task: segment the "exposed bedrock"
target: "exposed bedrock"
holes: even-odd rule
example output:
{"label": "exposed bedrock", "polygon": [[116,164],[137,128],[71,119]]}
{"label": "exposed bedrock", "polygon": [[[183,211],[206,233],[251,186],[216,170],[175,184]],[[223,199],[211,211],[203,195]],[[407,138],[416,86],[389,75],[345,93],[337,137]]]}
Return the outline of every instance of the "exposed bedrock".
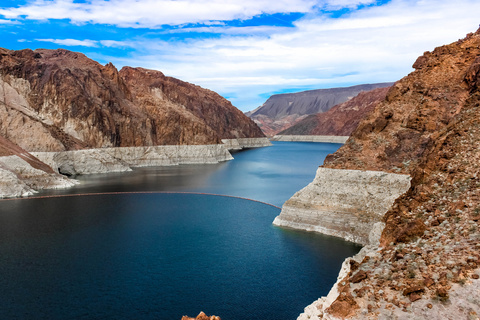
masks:
{"label": "exposed bedrock", "polygon": [[223,139],[221,140],[222,142],[228,150],[238,150],[252,148],[270,146],[272,145],[268,138],[264,137],[262,138],[247,138],[227,139]]}
{"label": "exposed bedrock", "polygon": [[298,192],[283,205],[280,215],[276,217],[273,223],[279,226],[318,232],[329,235],[340,237],[350,241],[365,245],[369,243],[368,237],[375,223],[380,222],[384,215],[396,199],[410,188],[410,175],[396,174],[374,171],[346,170],[325,168],[319,167],[314,181]]}
{"label": "exposed bedrock", "polygon": [[77,182],[55,173],[35,168],[29,163],[18,156],[14,155],[9,156],[4,156],[0,157],[0,198],[5,197],[13,197],[28,196],[34,194],[37,190],[49,188],[52,189],[67,188],[76,184]]}
{"label": "exposed bedrock", "polygon": [[[385,100],[377,105],[360,123],[347,142],[337,152],[327,157],[324,166],[341,171],[347,169],[378,170],[412,175],[411,186],[408,191],[398,197],[382,219],[384,225],[379,241],[365,246],[357,256],[346,260],[335,284],[327,297],[318,300],[306,308],[300,319],[478,319],[480,312],[480,293],[478,289],[480,274],[480,176],[480,151],[478,147],[480,139],[480,29],[453,43],[440,47],[419,57],[413,66],[416,70],[397,82],[389,91]],[[333,181],[329,183],[334,189],[337,182]]]}
{"label": "exposed bedrock", "polygon": [[28,152],[0,136],[0,198],[11,197],[29,196],[42,189],[61,188],[67,188],[75,185],[77,181],[64,177],[87,174],[130,171],[133,167],[160,166],[169,166],[183,164],[213,164],[234,159],[228,150],[259,147],[271,145],[267,138],[256,138],[224,139],[225,144],[199,145],[175,145],[132,147],[101,148],[69,151],[47,152]]}
{"label": "exposed bedrock", "polygon": [[67,175],[87,174],[130,171],[132,167],[159,166],[168,166],[182,164],[193,164],[216,163],[233,159],[233,158],[224,145],[219,145],[179,145],[147,147],[126,147],[93,149],[72,151],[54,152],[33,152],[32,154],[53,168],[57,172]]}

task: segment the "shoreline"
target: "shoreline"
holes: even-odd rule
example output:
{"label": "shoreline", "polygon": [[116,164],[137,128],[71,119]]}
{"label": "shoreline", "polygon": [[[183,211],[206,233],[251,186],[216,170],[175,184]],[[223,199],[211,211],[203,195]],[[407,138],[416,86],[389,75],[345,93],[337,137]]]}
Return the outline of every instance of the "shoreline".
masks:
{"label": "shoreline", "polygon": [[131,171],[133,167],[168,166],[183,164],[213,164],[234,159],[229,150],[238,150],[272,145],[267,137],[259,138],[224,139],[222,144],[204,145],[174,145],[131,147],[101,148],[71,151],[51,152],[31,152],[27,155],[36,158],[51,168],[54,172],[49,172],[34,168],[31,164],[21,158],[21,155],[12,155],[0,157],[0,198],[10,198],[30,196],[43,189],[61,189],[71,187],[78,183],[75,179],[66,178],[69,176],[102,173]]}
{"label": "shoreline", "polygon": [[338,136],[316,135],[276,135],[269,139],[270,141],[303,142],[309,142],[332,143],[339,143],[344,144],[348,140],[349,136]]}

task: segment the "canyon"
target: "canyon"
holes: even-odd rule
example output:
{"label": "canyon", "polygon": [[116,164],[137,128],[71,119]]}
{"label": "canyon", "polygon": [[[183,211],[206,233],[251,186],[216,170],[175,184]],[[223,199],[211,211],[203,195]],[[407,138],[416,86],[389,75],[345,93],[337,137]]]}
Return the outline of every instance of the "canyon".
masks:
{"label": "canyon", "polygon": [[[298,319],[478,319],[480,312],[480,244],[480,176],[480,154],[478,148],[480,137],[480,119],[478,115],[480,104],[480,29],[453,43],[436,48],[431,52],[426,52],[415,61],[412,73],[395,83],[386,95],[360,123],[343,146],[336,152],[328,156],[313,182],[287,201],[275,223],[334,235],[365,245],[359,254],[344,261],[337,280],[327,296],[319,299],[305,309]],[[391,199],[377,210],[375,196],[380,195],[379,190],[386,193],[380,197]],[[342,200],[348,197],[351,201],[341,206],[335,199]],[[372,176],[377,177],[371,181],[366,178]],[[360,232],[351,226],[360,227]]]}
{"label": "canyon", "polygon": [[69,175],[131,170],[135,166],[171,165],[183,163],[212,163],[233,159],[227,150],[263,146],[270,144],[257,125],[227,100],[210,90],[164,75],[159,71],[127,67],[119,71],[110,63],[103,66],[82,54],[61,49],[55,50],[38,49],[34,51],[28,49],[17,51],[0,49],[0,156],[0,195],[5,196],[17,196],[28,195],[40,189],[68,187],[75,183],[59,174]]}

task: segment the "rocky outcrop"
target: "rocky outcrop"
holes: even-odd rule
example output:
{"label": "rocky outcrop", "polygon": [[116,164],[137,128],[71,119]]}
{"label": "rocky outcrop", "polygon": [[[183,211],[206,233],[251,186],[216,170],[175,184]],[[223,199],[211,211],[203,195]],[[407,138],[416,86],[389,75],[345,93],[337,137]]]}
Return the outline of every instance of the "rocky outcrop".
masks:
{"label": "rocky outcrop", "polygon": [[395,199],[408,190],[410,186],[410,175],[391,174],[383,172],[319,168],[314,181],[291,197],[283,206],[280,215],[274,219],[273,225],[318,232],[338,237],[364,245],[368,244],[369,234],[374,224],[382,221],[383,216],[393,203]]}
{"label": "rocky outcrop", "polygon": [[22,148],[1,136],[0,137],[0,197],[16,197],[32,195],[37,190],[45,188],[66,188],[74,185],[77,182],[69,179],[54,172],[51,167],[47,165],[37,158]]}
{"label": "rocky outcrop", "polygon": [[390,87],[384,87],[375,89],[368,91],[361,92],[356,96],[349,100],[333,107],[326,112],[310,115],[288,128],[278,133],[278,135],[316,135],[339,136],[349,136],[355,130],[359,123],[367,114],[373,110],[378,103],[384,100]]}
{"label": "rocky outcrop", "polygon": [[352,98],[363,91],[368,91],[376,88],[392,86],[392,83],[380,83],[378,84],[367,84],[354,86],[350,87],[312,90],[294,93],[272,95],[262,106],[246,114],[255,121],[266,135],[272,136],[293,125],[304,118],[309,115],[328,111],[331,108]]}
{"label": "rocky outcrop", "polygon": [[276,135],[269,140],[274,141],[281,141],[304,142],[312,142],[333,143],[344,143],[348,140],[349,136],[338,136],[318,135]]}
{"label": "rocky outcrop", "polygon": [[76,180],[71,180],[61,175],[35,168],[29,163],[17,155],[0,157],[0,197],[15,197],[28,196],[34,194],[37,190],[46,189],[57,189],[70,187],[76,184]]}
{"label": "rocky outcrop", "polygon": [[379,170],[386,172],[408,174],[412,177],[410,189],[395,201],[383,218],[384,227],[379,240],[365,247],[361,254],[345,262],[338,280],[327,297],[319,300],[307,309],[298,319],[477,319],[480,314],[480,293],[478,289],[480,274],[480,225],[480,152],[478,147],[480,140],[480,119],[477,114],[480,109],[480,29],[475,33],[469,34],[466,38],[426,53],[413,64],[415,71],[395,84],[386,97],[359,125],[347,142],[334,154],[327,157],[324,168]]}
{"label": "rocky outcrop", "polygon": [[200,312],[200,313],[196,318],[192,318],[187,316],[183,316],[182,319],[183,320],[221,320],[221,318],[217,316],[207,316],[204,312]]}

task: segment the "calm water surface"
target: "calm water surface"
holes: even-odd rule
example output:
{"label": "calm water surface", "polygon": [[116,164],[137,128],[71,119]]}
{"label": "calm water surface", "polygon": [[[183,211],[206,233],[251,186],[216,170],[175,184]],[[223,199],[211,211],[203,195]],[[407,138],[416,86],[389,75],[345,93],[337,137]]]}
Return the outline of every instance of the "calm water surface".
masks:
{"label": "calm water surface", "polygon": [[203,192],[250,198],[279,206],[313,179],[316,169],[327,154],[335,151],[340,146],[335,144],[276,142],[273,147],[247,150],[234,154],[235,160],[215,165],[198,165],[140,169],[127,173],[78,177],[82,184],[68,190],[44,192],[40,195],[64,194],[68,197],[0,201],[0,319],[180,319],[182,315],[196,315],[202,310],[209,314],[219,315],[224,319],[295,319],[305,306],[326,293],[334,282],[343,259],[357,252],[359,247],[341,240],[316,234],[282,229],[270,224],[281,209],[267,204],[237,198],[208,195],[150,193],[77,196],[84,193],[143,191]]}

